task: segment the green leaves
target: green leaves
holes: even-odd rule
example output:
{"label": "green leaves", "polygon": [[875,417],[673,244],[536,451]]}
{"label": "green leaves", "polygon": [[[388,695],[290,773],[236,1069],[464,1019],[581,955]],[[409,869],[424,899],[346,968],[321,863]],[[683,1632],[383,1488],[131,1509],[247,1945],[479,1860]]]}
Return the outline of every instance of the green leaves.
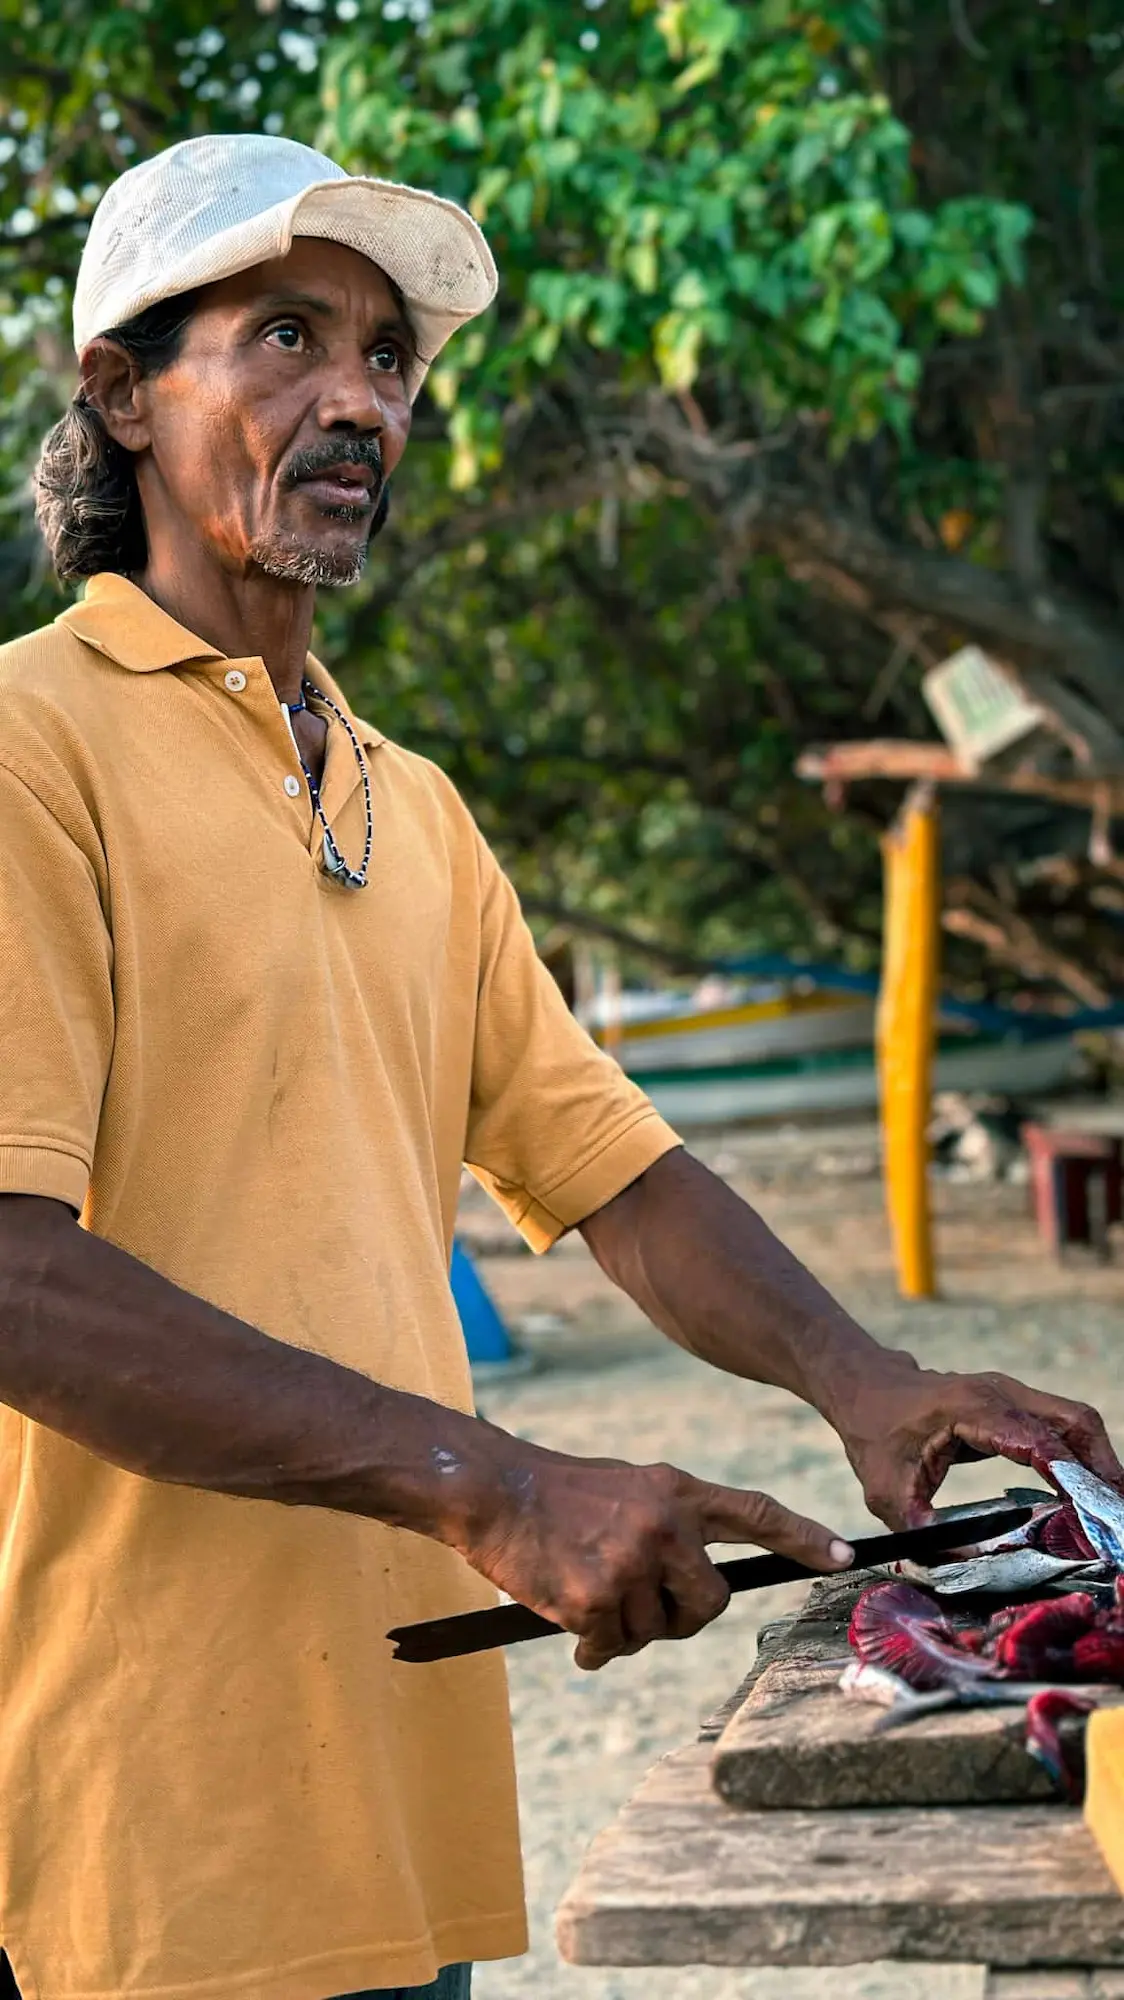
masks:
{"label": "green leaves", "polygon": [[637,0],[631,11],[574,8],[556,15],[548,38],[541,8],[526,0],[474,0],[476,4],[433,6],[424,36],[383,31],[377,51],[364,24],[326,53],[320,141],[356,168],[366,166],[377,134],[380,169],[466,199],[495,240],[505,290],[482,369],[458,376],[457,404],[526,398],[543,371],[581,373],[583,350],[615,349],[626,380],[683,392],[707,375],[736,381],[750,370],[766,407],[825,417],[833,449],[907,420],[924,353],[946,332],[977,326],[1007,283],[1018,282],[1025,216],[981,197],[926,211],[914,198],[908,134],[874,80],[879,17],[870,7],[825,6],[812,15],[782,0],[747,7],[722,0]]}
{"label": "green leaves", "polygon": [[837,451],[885,423],[902,428],[925,354],[946,334],[977,330],[1006,285],[1020,282],[1027,211],[978,195],[927,208],[915,198],[907,132],[882,93],[873,60],[881,32],[875,8],[826,2],[811,13],[789,0],[633,0],[632,6],[543,8],[540,0],[436,0],[426,9],[353,0],[335,12],[309,6],[278,30],[266,0],[253,12],[226,0],[81,9],[75,0],[53,0],[39,29],[17,30],[14,114],[43,133],[53,166],[44,176],[31,155],[7,181],[23,205],[6,219],[36,242],[30,270],[7,266],[16,294],[36,290],[35,263],[61,250],[65,276],[73,267],[81,230],[62,221],[53,247],[40,234],[60,200],[80,216],[114,171],[157,144],[218,122],[273,123],[321,145],[349,167],[435,187],[470,206],[495,242],[504,288],[480,363],[442,376],[448,408],[462,411],[454,458],[460,480],[492,463],[495,450],[468,452],[463,439],[483,435],[484,412],[534,395],[545,374],[581,376],[591,357],[613,350],[623,381],[676,391],[752,377],[763,408],[815,416]]}
{"label": "green leaves", "polygon": [[947,202],[922,231],[915,223],[913,244],[917,253],[913,279],[917,305],[928,310],[936,327],[958,334],[979,333],[986,315],[997,303],[1005,283],[1021,282],[1025,271],[1023,248],[1034,221],[1028,209],[1016,204],[974,199]]}
{"label": "green leaves", "polygon": [[[834,848],[818,800],[789,777],[798,736],[929,729],[902,668],[876,721],[862,712],[889,645],[883,629],[822,609],[747,542],[742,499],[778,465],[836,503],[866,506],[902,546],[1002,569],[1005,472],[995,450],[995,323],[1032,322],[1050,461],[1042,512],[1069,583],[1088,556],[1096,617],[1111,606],[1124,472],[1110,357],[1124,349],[1119,287],[1124,114],[1118,23],[1108,12],[993,0],[983,65],[958,45],[945,8],[867,0],[166,0],[0,0],[0,618],[5,634],[56,608],[57,598],[27,559],[27,468],[40,435],[72,390],[68,303],[87,216],[109,179],[156,148],[205,129],[277,129],[325,148],[348,168],[432,187],[470,207],[490,236],[502,274],[498,304],[439,357],[369,587],[325,603],[326,649],[382,723],[449,762],[528,887],[554,887],[611,913],[717,945],[809,936],[808,888],[822,856],[838,875],[835,911],[874,908],[878,861],[868,831],[840,819]],[[670,417],[745,455],[721,484],[689,486],[644,443],[650,411]],[[1091,337],[1098,356],[1091,383],[1072,357]]]}

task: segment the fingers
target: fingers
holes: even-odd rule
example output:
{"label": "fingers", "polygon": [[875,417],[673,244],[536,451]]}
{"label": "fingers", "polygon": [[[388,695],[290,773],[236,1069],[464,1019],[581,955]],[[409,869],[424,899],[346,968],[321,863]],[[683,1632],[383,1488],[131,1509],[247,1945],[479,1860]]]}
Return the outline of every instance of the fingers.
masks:
{"label": "fingers", "polygon": [[655,1587],[646,1584],[629,1589],[624,1599],[622,1620],[627,1642],[626,1650],[630,1653],[638,1652],[649,1644],[672,1635],[671,1629],[676,1612],[675,1602],[669,1590],[663,1586]]}
{"label": "fingers", "polygon": [[1102,1418],[1096,1408],[1027,1388],[1011,1378],[1000,1378],[1010,1402],[1017,1407],[1021,1405],[1067,1447],[1060,1455],[1075,1457],[1096,1475],[1117,1488],[1124,1488],[1124,1467],[1110,1440]]}
{"label": "fingers", "polygon": [[574,1656],[575,1664],[584,1671],[596,1671],[628,1649],[623,1622],[623,1601],[607,1601],[590,1612],[586,1628],[582,1632]]}
{"label": "fingers", "polygon": [[979,1457],[999,1457],[1013,1464],[1030,1467],[1049,1483],[1048,1466],[1054,1459],[1072,1456],[1058,1430],[1003,1398],[993,1394],[980,1399],[980,1407],[954,1417],[952,1425],[953,1449],[943,1454],[939,1469],[931,1482],[931,1492],[937,1490],[951,1464],[958,1462],[955,1440],[966,1442]]}
{"label": "fingers", "polygon": [[695,1553],[670,1551],[661,1585],[640,1584],[627,1591],[621,1603],[621,1643],[617,1644],[607,1621],[596,1633],[583,1639],[575,1653],[575,1663],[593,1672],[618,1657],[634,1655],[658,1640],[680,1640],[693,1637],[727,1608],[731,1592],[701,1547]]}
{"label": "fingers", "polygon": [[1093,1408],[1031,1388],[999,1373],[941,1376],[922,1373],[908,1385],[907,1399],[881,1439],[871,1439],[861,1455],[861,1475],[869,1506],[892,1527],[922,1525],[931,1515],[930,1504],[951,1465],[967,1456],[998,1457],[1032,1468],[1049,1483],[1049,1466],[1059,1459],[1076,1459],[1119,1491],[1124,1492],[1124,1469],[1098,1413]]}
{"label": "fingers", "polygon": [[667,1565],[665,1595],[670,1610],[665,1637],[678,1640],[692,1637],[724,1612],[730,1600],[729,1587],[701,1547],[692,1553],[672,1556]]}
{"label": "fingers", "polygon": [[1063,1433],[1075,1454],[1089,1469],[1119,1491],[1124,1491],[1124,1465],[1113,1447],[1101,1418],[1095,1410],[1082,1410],[1076,1420]]}
{"label": "fingers", "polygon": [[1124,1469],[1110,1441],[1099,1413],[1093,1408],[1028,1387],[1015,1379],[997,1374],[959,1380],[959,1393],[966,1396],[970,1407],[955,1422],[956,1434],[971,1446],[1031,1467],[1047,1479],[1049,1464],[1059,1458],[1076,1458],[1095,1474],[1118,1488],[1124,1487]]}
{"label": "fingers", "polygon": [[825,1525],[793,1512],[768,1494],[691,1481],[700,1512],[700,1527],[704,1541],[750,1542],[826,1572],[846,1568],[853,1559],[853,1550],[847,1541]]}
{"label": "fingers", "polygon": [[565,1527],[567,1551],[556,1588],[541,1596],[546,1612],[578,1637],[574,1663],[591,1672],[622,1655],[636,1652],[657,1639],[690,1637],[725,1610],[730,1592],[706,1552],[707,1541],[748,1542],[792,1557],[809,1568],[828,1572],[845,1568],[854,1560],[850,1545],[820,1523],[800,1516],[765,1494],[708,1484],[667,1465],[637,1468],[610,1465],[597,1469],[611,1476],[599,1501],[597,1533],[582,1532],[571,1500]]}

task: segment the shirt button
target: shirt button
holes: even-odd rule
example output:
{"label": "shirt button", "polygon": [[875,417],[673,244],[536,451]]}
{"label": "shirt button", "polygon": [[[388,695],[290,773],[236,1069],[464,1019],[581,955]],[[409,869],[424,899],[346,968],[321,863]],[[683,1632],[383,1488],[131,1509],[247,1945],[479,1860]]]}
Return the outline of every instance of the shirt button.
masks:
{"label": "shirt button", "polygon": [[247,685],[247,678],[244,672],[238,669],[231,669],[224,675],[224,684],[231,693],[238,693],[243,692]]}
{"label": "shirt button", "polygon": [[300,780],[294,775],[288,774],[284,779],[284,791],[292,798],[299,797],[302,789]]}

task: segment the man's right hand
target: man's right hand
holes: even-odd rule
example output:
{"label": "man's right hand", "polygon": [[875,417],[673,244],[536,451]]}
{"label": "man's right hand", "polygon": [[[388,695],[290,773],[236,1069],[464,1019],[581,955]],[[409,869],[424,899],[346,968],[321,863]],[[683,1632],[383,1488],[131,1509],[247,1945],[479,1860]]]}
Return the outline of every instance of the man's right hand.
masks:
{"label": "man's right hand", "polygon": [[730,1592],[707,1554],[707,1543],[749,1543],[790,1556],[826,1573],[845,1568],[852,1558],[850,1546],[826,1527],[794,1513],[766,1494],[714,1485],[667,1465],[636,1466],[618,1461],[575,1458],[519,1443],[501,1478],[495,1511],[462,1552],[475,1567],[513,1597],[577,1635],[576,1665],[592,1671],[657,1639],[690,1637],[725,1610]]}

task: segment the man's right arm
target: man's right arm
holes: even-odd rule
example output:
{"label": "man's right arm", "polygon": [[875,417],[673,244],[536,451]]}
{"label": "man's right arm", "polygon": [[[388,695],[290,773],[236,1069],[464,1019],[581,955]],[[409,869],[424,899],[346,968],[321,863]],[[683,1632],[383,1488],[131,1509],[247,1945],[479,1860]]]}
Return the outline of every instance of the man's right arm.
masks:
{"label": "man's right arm", "polygon": [[669,1468],[573,1458],[526,1443],[475,1417],[379,1384],[322,1356],[278,1341],[184,1291],[120,1249],[80,1228],[62,1202],[5,1194],[0,1197],[0,1400],[121,1468],[147,1478],[257,1500],[340,1509],[439,1539],[504,1589],[579,1635],[578,1663],[592,1667],[657,1637],[689,1635],[724,1608],[726,1590],[706,1554],[707,1541],[746,1541],[781,1550],[824,1570],[840,1567],[830,1531],[789,1512],[767,1496],[716,1487]]}

